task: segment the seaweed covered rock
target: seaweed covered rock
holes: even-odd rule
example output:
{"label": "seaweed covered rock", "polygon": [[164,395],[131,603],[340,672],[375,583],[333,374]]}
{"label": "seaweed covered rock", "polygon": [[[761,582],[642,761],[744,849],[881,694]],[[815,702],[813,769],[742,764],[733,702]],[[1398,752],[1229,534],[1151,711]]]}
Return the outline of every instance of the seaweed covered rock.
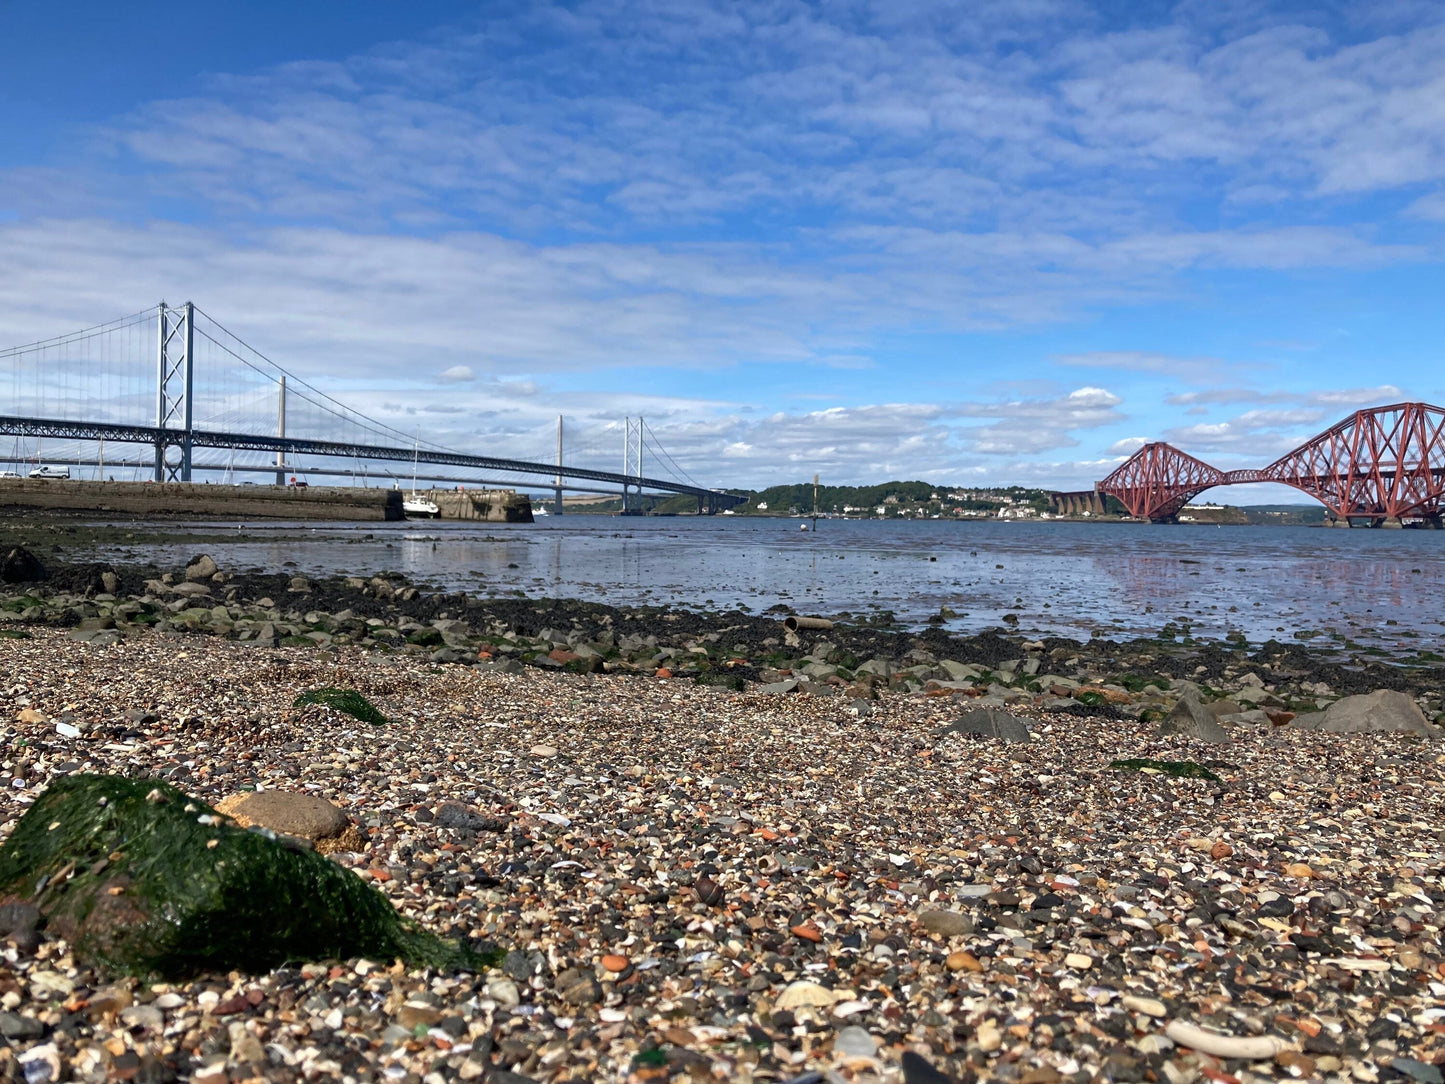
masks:
{"label": "seaweed covered rock", "polygon": [[26,548],[17,546],[10,549],[0,559],[0,582],[9,583],[24,583],[44,581],[47,577],[47,572],[40,560]]}
{"label": "seaweed covered rock", "polygon": [[305,692],[297,696],[292,707],[300,708],[312,705],[319,705],[352,717],[360,721],[379,726],[387,724],[388,720],[366,697],[354,690],[326,687]]}
{"label": "seaweed covered rock", "polygon": [[412,966],[477,968],[492,959],[440,939],[396,912],[387,899],[349,871],[310,850],[288,847],[269,832],[237,828],[204,803],[158,781],[76,774],[54,782],[20,820],[0,851],[0,903],[29,902],[39,909],[48,933],[67,939],[82,962],[127,974],[181,977],[208,970],[264,971],[287,962],[365,956],[381,959],[399,958]]}

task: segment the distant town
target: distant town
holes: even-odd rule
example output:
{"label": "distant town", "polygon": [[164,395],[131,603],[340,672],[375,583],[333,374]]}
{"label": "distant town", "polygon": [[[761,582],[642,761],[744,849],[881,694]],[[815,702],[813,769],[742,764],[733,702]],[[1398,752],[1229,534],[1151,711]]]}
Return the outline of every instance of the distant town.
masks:
{"label": "distant town", "polygon": [[[892,481],[870,486],[818,486],[816,510],[811,482],[776,486],[749,494],[748,500],[726,514],[759,517],[812,517],[836,519],[1045,520],[1075,521],[1129,519],[1127,509],[1113,498],[1104,498],[1104,513],[1062,514],[1052,509],[1050,490],[1026,487],[953,487],[918,481]],[[1184,507],[1179,516],[1179,522],[1230,525],[1314,525],[1324,522],[1325,510],[1321,505],[1271,505],[1239,507],[1208,502]],[[644,512],[655,515],[690,514],[696,507],[691,497],[644,497]],[[605,514],[618,512],[621,503],[615,498],[584,497],[565,501],[569,514]]]}

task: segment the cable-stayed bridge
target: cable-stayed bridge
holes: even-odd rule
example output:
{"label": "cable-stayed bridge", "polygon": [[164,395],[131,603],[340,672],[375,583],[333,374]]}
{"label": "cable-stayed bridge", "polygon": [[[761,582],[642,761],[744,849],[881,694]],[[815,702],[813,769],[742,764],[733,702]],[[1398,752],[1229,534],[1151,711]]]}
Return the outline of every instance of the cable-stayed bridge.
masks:
{"label": "cable-stayed bridge", "polygon": [[[410,434],[343,403],[256,350],[191,302],[170,307],[164,301],[154,308],[55,338],[0,350],[0,389],[9,377],[9,405],[0,416],[0,437],[13,438],[9,451],[0,446],[0,463],[92,468],[97,478],[119,472],[156,481],[192,481],[196,474],[217,474],[227,481],[245,474],[265,475],[280,486],[299,475],[350,479],[354,483],[398,486],[422,481],[551,491],[560,512],[563,491],[621,495],[624,512],[640,509],[643,494],[681,494],[695,498],[699,513],[718,512],[743,501],[742,496],[698,484],[676,461],[641,417],[565,435],[560,414],[555,431],[555,459],[477,455]],[[540,451],[540,432],[522,434],[519,443]],[[606,464],[621,444],[621,471],[606,469]],[[654,471],[644,474],[645,457]]]}

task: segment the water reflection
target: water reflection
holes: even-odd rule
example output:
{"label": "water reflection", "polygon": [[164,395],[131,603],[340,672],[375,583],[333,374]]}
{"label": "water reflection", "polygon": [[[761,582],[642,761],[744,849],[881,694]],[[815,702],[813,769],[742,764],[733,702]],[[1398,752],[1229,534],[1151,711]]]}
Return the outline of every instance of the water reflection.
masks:
{"label": "water reflection", "polygon": [[[798,532],[796,522],[733,518],[632,520],[620,531],[617,520],[561,516],[533,526],[448,523],[301,528],[283,525],[248,525],[239,541],[216,546],[211,530],[205,544],[225,567],[280,569],[284,561],[312,574],[399,571],[416,580],[469,591],[593,598],[621,604],[741,606],[758,612],[778,603],[811,613],[890,609],[902,620],[920,625],[945,606],[961,615],[948,621],[951,627],[975,631],[1017,614],[1021,631],[1086,637],[1098,629],[1110,635],[1156,632],[1163,623],[1184,620],[1198,635],[1219,636],[1234,630],[1254,639],[1338,626],[1355,639],[1393,641],[1405,630],[1439,639],[1445,568],[1445,533],[1284,528],[1156,528],[1096,524],[820,522],[818,532]],[[198,550],[181,527],[153,559],[179,565]],[[95,556],[124,561],[118,546]]]}

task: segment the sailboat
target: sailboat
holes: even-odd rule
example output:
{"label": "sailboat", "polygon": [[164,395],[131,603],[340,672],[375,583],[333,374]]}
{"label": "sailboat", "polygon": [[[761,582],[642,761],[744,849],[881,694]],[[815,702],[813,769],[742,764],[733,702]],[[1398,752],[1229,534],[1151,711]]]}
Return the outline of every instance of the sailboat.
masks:
{"label": "sailboat", "polygon": [[414,466],[413,485],[411,493],[403,498],[403,511],[405,516],[409,518],[439,518],[440,514],[439,506],[430,498],[417,492],[417,466],[419,454],[419,437],[414,446]]}

